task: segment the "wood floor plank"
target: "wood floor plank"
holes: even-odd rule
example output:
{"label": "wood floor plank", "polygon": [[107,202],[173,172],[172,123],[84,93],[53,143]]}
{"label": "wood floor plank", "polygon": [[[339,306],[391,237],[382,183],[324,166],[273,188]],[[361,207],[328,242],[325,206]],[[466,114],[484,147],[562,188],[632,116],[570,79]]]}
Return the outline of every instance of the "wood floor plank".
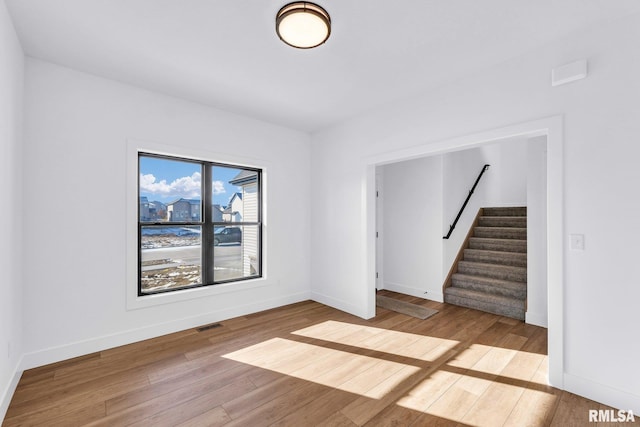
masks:
{"label": "wood floor plank", "polygon": [[219,322],[219,326],[200,331],[191,329],[25,371],[18,385],[2,425],[93,426],[133,425],[174,426],[286,426],[310,425],[339,427],[403,425],[422,426],[502,425],[507,426],[567,426],[588,424],[588,410],[608,410],[612,408],[548,386],[547,330],[492,314],[381,290],[381,294],[439,310],[439,314],[423,320],[382,309],[374,319],[364,320],[315,302],[307,301]]}
{"label": "wood floor plank", "polygon": [[315,427],[353,427],[357,425],[342,413],[338,411],[329,416],[326,420],[318,422]]}
{"label": "wood floor plank", "polygon": [[302,408],[318,396],[326,392],[327,388],[321,385],[309,382],[306,382],[296,388],[271,400],[268,404],[262,405],[245,413],[234,419],[226,425],[233,426],[247,426],[258,427],[270,425]]}
{"label": "wood floor plank", "polygon": [[130,425],[133,426],[162,426],[160,425],[173,426],[191,420],[194,416],[199,416],[207,412],[212,407],[221,407],[224,403],[237,397],[242,396],[255,389],[252,383],[247,379],[239,381],[236,381],[224,387],[206,392],[202,393],[192,394],[192,398],[157,412],[151,416]]}
{"label": "wood floor plank", "polygon": [[274,427],[278,426],[282,427],[293,426],[314,426],[319,425],[333,415],[336,407],[340,407],[348,404],[357,398],[357,395],[345,392],[341,390],[333,389],[329,389],[326,393],[311,401],[299,410],[291,413],[273,424],[271,425]]}
{"label": "wood floor plank", "polygon": [[231,362],[232,361],[221,360],[206,373],[201,371],[190,373],[177,378],[170,378],[162,382],[150,384],[144,387],[122,393],[106,401],[107,414],[113,414],[119,412],[136,405],[144,403],[183,388],[194,388],[204,383],[214,387],[221,387],[229,384],[241,378],[251,372],[252,367]]}
{"label": "wood floor plank", "polygon": [[447,418],[439,417],[426,413],[419,416],[410,426],[413,427],[421,427],[425,426],[434,427],[465,427],[465,424],[460,423],[456,421]]}
{"label": "wood floor plank", "polygon": [[532,389],[524,390],[517,403],[505,421],[504,426],[507,427],[536,426],[546,426],[550,424],[555,412],[560,399],[558,394]]}
{"label": "wood floor plank", "polygon": [[390,405],[386,407],[364,425],[374,427],[409,426],[419,418],[422,413],[417,411],[412,410],[405,407],[394,405]]}
{"label": "wood floor plank", "polygon": [[341,412],[351,420],[358,425],[363,425],[369,421],[389,405],[395,405],[398,400],[403,396],[405,396],[420,383],[433,374],[435,368],[415,372],[396,385],[396,387],[388,391],[387,393],[376,399],[369,398],[365,396],[361,396],[343,408]]}
{"label": "wood floor plank", "polygon": [[[143,402],[120,411],[114,412],[90,425],[97,426],[130,425],[141,422],[148,425],[153,424],[144,420],[149,420],[170,409],[176,408],[200,396],[215,396],[222,397],[229,400],[255,389],[253,385],[247,378],[242,378],[225,385],[204,380],[188,387],[184,387]],[[224,401],[214,404],[211,406],[219,406]],[[186,417],[183,421],[189,420]]]}
{"label": "wood floor plank", "polygon": [[599,408],[599,404],[587,399],[582,398],[570,393],[563,392],[551,423],[551,427],[582,426],[589,425],[588,413],[589,409]]}
{"label": "wood floor plank", "polygon": [[218,406],[192,418],[177,425],[177,427],[200,427],[204,426],[211,427],[215,427],[222,426],[226,424],[231,421],[231,418],[221,406]]}
{"label": "wood floor plank", "polygon": [[280,396],[295,390],[306,383],[302,380],[279,374],[278,378],[270,383],[262,386],[234,399],[227,402],[222,405],[228,415],[232,418],[240,418],[243,414],[269,403]]}
{"label": "wood floor plank", "polygon": [[397,401],[396,405],[417,411],[423,412],[437,400],[454,384],[461,378],[461,375],[443,370],[436,370],[421,381],[402,397]]}
{"label": "wood floor plank", "polygon": [[33,399],[10,405],[6,418],[15,421],[37,419],[46,420],[62,416],[67,413],[82,409],[85,405],[92,405],[96,403],[103,403],[107,399],[117,395],[128,389],[136,389],[148,384],[148,380],[145,374],[133,371],[119,372],[113,375],[100,378],[94,381],[84,382],[79,386],[62,391],[56,389],[50,395],[38,390],[39,399]]}
{"label": "wood floor plank", "polygon": [[[86,425],[92,422],[103,418],[106,414],[105,406],[104,402],[98,402],[93,404],[85,405],[80,408],[70,412],[67,412],[60,416],[45,419],[34,425],[45,425],[48,427],[65,427],[77,425]],[[29,423],[36,420],[32,418],[29,418]]]}

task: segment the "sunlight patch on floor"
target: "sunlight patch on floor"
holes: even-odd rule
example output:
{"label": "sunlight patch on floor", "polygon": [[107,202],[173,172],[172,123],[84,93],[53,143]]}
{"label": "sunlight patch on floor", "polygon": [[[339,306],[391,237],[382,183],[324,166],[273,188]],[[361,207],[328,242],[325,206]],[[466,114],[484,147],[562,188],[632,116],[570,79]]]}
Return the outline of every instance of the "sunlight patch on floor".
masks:
{"label": "sunlight patch on floor", "polygon": [[453,358],[447,361],[446,366],[463,369],[470,369],[479,373],[498,375],[498,373],[501,377],[547,385],[548,383],[546,375],[534,375],[541,366],[548,360],[546,355],[517,350],[495,346],[490,346],[479,344],[471,344],[468,348],[462,351]]}
{"label": "sunlight patch on floor", "polygon": [[[556,396],[547,391],[548,359],[546,355],[519,350],[527,343],[527,338],[516,334],[506,334],[496,346],[478,344],[390,330],[330,320],[291,333],[295,335],[334,344],[341,344],[352,348],[379,352],[378,357],[363,355],[318,345],[281,338],[274,338],[228,354],[222,357],[373,399],[381,399],[395,390],[412,376],[429,367],[425,362],[436,361],[440,368],[428,374],[422,373],[424,379],[398,399],[398,406],[469,425],[502,425],[509,422],[512,412],[522,419],[525,407],[520,408],[522,402],[549,407],[553,405]],[[415,360],[395,359],[408,363],[386,360],[397,356]],[[494,402],[504,402],[498,408]]]}
{"label": "sunlight patch on floor", "polygon": [[417,367],[404,364],[327,348],[280,338],[274,338],[267,341],[224,355],[225,358],[281,373],[287,375],[371,398],[380,399],[404,380],[419,371]]}
{"label": "sunlight patch on floor", "polygon": [[548,360],[546,355],[500,347],[472,344],[411,390],[397,402],[399,406],[473,426],[517,425],[531,413],[544,416],[552,407],[557,398],[552,391],[545,390],[547,382]]}
{"label": "sunlight patch on floor", "polygon": [[293,334],[347,345],[416,359],[424,361],[435,361],[457,345],[458,341],[410,333],[394,331],[362,325],[351,324],[337,321],[328,321],[293,332]]}

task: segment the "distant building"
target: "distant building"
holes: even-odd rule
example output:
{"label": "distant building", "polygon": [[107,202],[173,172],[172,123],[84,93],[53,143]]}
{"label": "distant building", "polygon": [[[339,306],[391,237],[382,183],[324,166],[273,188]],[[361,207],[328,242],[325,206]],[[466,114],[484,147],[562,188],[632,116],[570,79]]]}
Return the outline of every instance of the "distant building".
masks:
{"label": "distant building", "polygon": [[164,203],[156,201],[149,202],[148,210],[149,208],[149,217],[151,221],[167,221],[167,207]]}
{"label": "distant building", "polygon": [[167,204],[168,221],[173,222],[200,221],[201,213],[201,201],[196,199],[187,199],[181,198]]}
{"label": "distant building", "polygon": [[167,221],[167,207],[164,203],[156,201],[149,202],[147,196],[140,196],[140,206],[139,210],[140,214],[140,221]]}
{"label": "distant building", "polygon": [[222,222],[223,220],[223,208],[218,204],[214,204],[212,207],[212,221],[215,222]]}
{"label": "distant building", "polygon": [[[235,177],[229,181],[230,184],[242,187],[242,192],[234,194],[230,204],[233,210],[239,214],[234,221],[254,222],[258,222],[258,176],[256,172],[248,170],[243,170]],[[258,263],[259,227],[258,225],[248,225],[243,227],[242,247],[243,269],[243,274],[247,276],[255,274],[258,268]],[[236,207],[233,207],[233,201],[236,201]]]}
{"label": "distant building", "polygon": [[149,205],[148,198],[144,196],[140,196],[139,207],[139,213],[140,221],[148,221],[150,220],[149,213]]}
{"label": "distant building", "polygon": [[222,213],[223,213],[223,222],[241,222],[243,217],[243,206],[242,193],[238,192],[233,194],[233,195],[229,201],[229,203]]}

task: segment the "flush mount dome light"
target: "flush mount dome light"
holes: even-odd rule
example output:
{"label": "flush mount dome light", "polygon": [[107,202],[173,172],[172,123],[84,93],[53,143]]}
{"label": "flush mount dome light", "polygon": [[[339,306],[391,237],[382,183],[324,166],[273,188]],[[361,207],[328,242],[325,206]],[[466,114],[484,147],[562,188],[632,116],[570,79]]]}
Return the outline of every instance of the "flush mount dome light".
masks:
{"label": "flush mount dome light", "polygon": [[329,37],[331,30],[331,23],[329,15],[323,8],[313,3],[305,2],[294,2],[288,4],[281,8],[276,17],[276,31],[280,39],[285,43],[293,47],[303,49],[307,49],[316,47],[324,43]]}

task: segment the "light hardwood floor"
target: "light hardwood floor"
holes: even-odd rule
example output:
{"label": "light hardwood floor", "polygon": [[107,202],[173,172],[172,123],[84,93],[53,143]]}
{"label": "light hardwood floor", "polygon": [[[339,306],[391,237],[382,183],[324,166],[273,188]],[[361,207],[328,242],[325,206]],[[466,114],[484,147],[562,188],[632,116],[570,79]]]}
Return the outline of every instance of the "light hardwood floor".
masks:
{"label": "light hardwood floor", "polygon": [[441,310],[426,321],[381,309],[375,318],[367,321],[310,301],[220,322],[220,326],[200,332],[193,329],[26,371],[21,379],[2,426],[28,425],[65,426],[85,425],[106,426],[134,425],[155,426],[305,426],[403,425],[422,426],[572,426],[601,425],[588,421],[588,410],[610,408],[546,385],[547,365],[547,330],[495,315],[383,291],[385,295]]}

